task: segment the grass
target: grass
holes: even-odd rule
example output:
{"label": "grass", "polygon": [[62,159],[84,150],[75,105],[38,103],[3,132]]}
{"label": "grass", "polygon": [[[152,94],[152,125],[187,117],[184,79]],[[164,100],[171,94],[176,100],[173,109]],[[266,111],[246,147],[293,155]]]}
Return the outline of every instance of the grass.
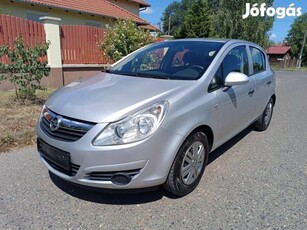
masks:
{"label": "grass", "polygon": [[21,148],[27,146],[36,144],[36,133],[35,129],[37,120],[43,104],[47,98],[55,89],[47,89],[45,90],[39,90],[36,94],[37,98],[33,101],[28,101],[24,103],[21,103],[16,100],[14,91],[0,91],[0,152],[5,152],[10,151]]}

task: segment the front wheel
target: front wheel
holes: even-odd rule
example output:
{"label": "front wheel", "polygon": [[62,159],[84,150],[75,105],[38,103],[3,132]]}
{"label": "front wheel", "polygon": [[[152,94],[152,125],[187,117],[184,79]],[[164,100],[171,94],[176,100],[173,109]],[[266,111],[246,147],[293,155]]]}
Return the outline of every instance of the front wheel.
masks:
{"label": "front wheel", "polygon": [[262,114],[254,124],[253,122],[252,128],[257,131],[265,131],[268,127],[271,121],[271,120],[273,113],[274,102],[272,98],[271,97],[263,113]]}
{"label": "front wheel", "polygon": [[188,137],[187,139],[183,144],[179,150],[173,163],[166,181],[164,185],[164,188],[175,195],[180,196],[186,195],[191,192],[196,188],[199,183],[205,169],[208,159],[209,147],[207,138],[205,134],[201,132],[197,132]]}

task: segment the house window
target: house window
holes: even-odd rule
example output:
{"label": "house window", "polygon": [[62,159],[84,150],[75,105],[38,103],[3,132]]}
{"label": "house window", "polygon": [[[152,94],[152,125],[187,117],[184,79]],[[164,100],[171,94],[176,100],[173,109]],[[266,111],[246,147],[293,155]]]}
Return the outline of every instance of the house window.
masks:
{"label": "house window", "polygon": [[48,13],[44,12],[29,10],[26,11],[27,17],[27,19],[30,20],[38,22],[40,22],[40,19],[39,18],[44,16],[48,16]]}

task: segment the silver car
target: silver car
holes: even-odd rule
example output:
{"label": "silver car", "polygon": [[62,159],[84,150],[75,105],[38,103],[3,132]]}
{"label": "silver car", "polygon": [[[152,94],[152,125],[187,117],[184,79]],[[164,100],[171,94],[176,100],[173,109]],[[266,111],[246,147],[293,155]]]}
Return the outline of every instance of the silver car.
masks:
{"label": "silver car", "polygon": [[208,154],[249,126],[260,131],[266,130],[270,123],[276,98],[275,93],[275,78],[263,49],[254,43],[236,40],[196,39],[184,39],[156,43],[137,50],[111,66],[108,70],[84,81],[73,82],[56,91],[46,102],[42,110],[37,127],[37,144],[41,160],[52,173],[70,182],[92,187],[111,189],[135,189],[161,185],[176,196],[183,196],[194,190],[200,181],[208,160]]}

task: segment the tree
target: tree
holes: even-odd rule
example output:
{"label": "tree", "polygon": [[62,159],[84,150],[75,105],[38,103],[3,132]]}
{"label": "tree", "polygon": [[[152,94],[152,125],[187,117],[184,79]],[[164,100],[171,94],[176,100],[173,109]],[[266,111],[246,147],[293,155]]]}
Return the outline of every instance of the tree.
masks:
{"label": "tree", "polygon": [[107,30],[104,40],[99,43],[99,47],[108,58],[114,61],[117,61],[123,57],[143,46],[153,42],[154,40],[148,31],[138,28],[136,24],[130,20],[118,20],[115,25]]}
{"label": "tree", "polygon": [[187,13],[186,13],[181,27],[179,33],[177,37],[185,38],[186,37],[209,37],[211,34],[211,26],[212,22],[211,11],[207,0],[198,0],[194,2],[193,2],[189,8],[187,9]]}
{"label": "tree", "polygon": [[[209,1],[214,13],[213,16],[213,21],[212,25],[213,37],[226,38],[238,39],[242,39],[254,42],[260,45],[265,47],[269,45],[269,35],[268,33],[271,29],[273,25],[274,19],[273,17],[249,17],[243,20],[242,16],[245,12],[245,5],[246,1],[242,0],[211,0]],[[268,6],[273,5],[273,0],[264,0],[260,1],[256,0],[250,0],[251,5],[255,3],[259,4],[264,3]]]}
{"label": "tree", "polygon": [[47,61],[42,59],[47,55],[47,50],[49,47],[49,43],[39,44],[32,48],[25,46],[21,34],[14,42],[14,47],[2,46],[0,48],[0,57],[4,56],[8,59],[8,63],[0,63],[0,74],[1,72],[0,80],[7,80],[14,84],[16,96],[19,101],[24,102],[35,98],[35,93],[37,89],[41,89],[40,80],[45,76],[49,76],[49,68],[47,68]]}
{"label": "tree", "polygon": [[[303,43],[304,35],[307,30],[307,13],[304,13],[304,14],[296,18],[291,26],[291,29],[290,29],[286,38],[287,44],[288,42],[291,46],[294,54],[298,59]],[[304,48],[302,58],[302,63],[303,65],[307,65],[307,38],[304,45]]]}
{"label": "tree", "polygon": [[185,17],[184,16],[187,12],[188,9],[190,5],[196,1],[197,0],[183,0],[179,2],[176,1],[167,6],[163,13],[161,20],[163,24],[163,30],[164,34],[168,34],[169,26],[170,28],[170,35],[172,35],[176,37],[180,37],[181,25],[182,27],[183,23]]}
{"label": "tree", "polygon": [[[245,12],[245,6],[246,0],[181,0],[183,1],[171,3],[165,10],[161,19],[163,23],[163,28],[164,32],[168,32],[169,19],[171,19],[170,23],[171,33],[175,38],[192,37],[209,37],[242,39],[254,42],[262,46],[266,47],[270,44],[269,33],[273,25],[274,17],[249,17],[243,20],[242,16]],[[274,0],[252,0],[248,3],[258,3],[258,5],[265,2],[267,6],[271,6]]]}

